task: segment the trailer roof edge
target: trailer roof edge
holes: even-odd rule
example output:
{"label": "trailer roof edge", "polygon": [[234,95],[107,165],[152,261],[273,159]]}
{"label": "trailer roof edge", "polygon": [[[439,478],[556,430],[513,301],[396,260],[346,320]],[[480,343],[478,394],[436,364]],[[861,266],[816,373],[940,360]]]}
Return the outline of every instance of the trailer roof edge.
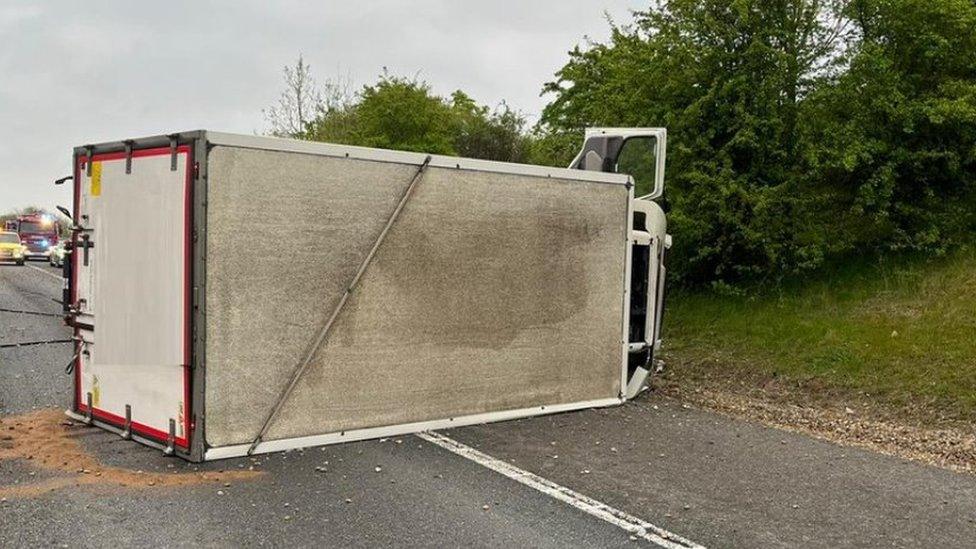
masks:
{"label": "trailer roof edge", "polygon": [[179,140],[183,142],[205,137],[208,133],[203,130],[190,130],[165,134],[161,134],[136,138],[103,142],[75,146],[73,150],[75,154],[83,155],[90,151],[94,154],[100,154],[125,151],[127,145],[131,145],[138,148],[149,148],[165,146],[169,145],[171,136],[176,136]]}
{"label": "trailer roof edge", "polygon": [[[205,136],[210,144],[283,152],[288,152],[374,161],[404,163],[421,165],[429,154],[423,153],[391,150],[289,139],[207,131]],[[496,161],[492,161],[440,155],[431,155],[430,167],[516,174],[521,175],[614,184],[625,186],[631,182],[631,177],[623,174],[609,173]]]}

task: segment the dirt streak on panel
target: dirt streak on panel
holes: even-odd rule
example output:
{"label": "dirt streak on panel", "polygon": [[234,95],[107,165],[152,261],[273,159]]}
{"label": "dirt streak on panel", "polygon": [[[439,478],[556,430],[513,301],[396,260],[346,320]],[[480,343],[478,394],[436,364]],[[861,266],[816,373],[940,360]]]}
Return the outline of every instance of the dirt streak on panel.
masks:
{"label": "dirt streak on panel", "polygon": [[269,433],[270,439],[565,403],[614,398],[619,394],[626,209],[626,188],[524,176],[435,168],[425,174],[334,326]]}
{"label": "dirt streak on panel", "polygon": [[[496,349],[505,348],[525,329],[560,323],[585,310],[588,301],[587,264],[579,259],[579,250],[586,248],[601,229],[566,223],[556,210],[540,211],[534,216],[507,214],[497,216],[496,222],[506,227],[505,231],[469,227],[451,232],[447,238],[432,239],[427,228],[414,225],[402,225],[397,241],[412,261],[376,262],[376,269],[387,271],[385,278],[394,282],[405,316],[397,319],[403,337],[414,337],[436,345],[454,345]],[[362,330],[343,331],[346,338],[372,331],[364,325]],[[526,256],[546,256],[546,261],[525,261]],[[431,310],[430,304],[439,304],[436,311]],[[354,302],[349,313],[355,315]],[[353,343],[347,339],[340,344]]]}

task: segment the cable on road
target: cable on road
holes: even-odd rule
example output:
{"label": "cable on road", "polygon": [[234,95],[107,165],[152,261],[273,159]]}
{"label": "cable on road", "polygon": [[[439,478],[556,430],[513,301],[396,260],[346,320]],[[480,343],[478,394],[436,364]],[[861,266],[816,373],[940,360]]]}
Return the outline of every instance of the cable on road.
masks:
{"label": "cable on road", "polygon": [[56,317],[60,318],[63,317],[63,314],[57,313],[51,313],[36,311],[21,310],[15,309],[4,308],[0,307],[0,312],[5,312],[10,313],[32,315],[43,316]]}
{"label": "cable on road", "polygon": [[75,341],[72,339],[64,339],[60,340],[53,340],[39,341],[25,342],[5,344],[0,344],[0,349],[7,348],[12,348],[41,345],[52,344],[71,343]]}

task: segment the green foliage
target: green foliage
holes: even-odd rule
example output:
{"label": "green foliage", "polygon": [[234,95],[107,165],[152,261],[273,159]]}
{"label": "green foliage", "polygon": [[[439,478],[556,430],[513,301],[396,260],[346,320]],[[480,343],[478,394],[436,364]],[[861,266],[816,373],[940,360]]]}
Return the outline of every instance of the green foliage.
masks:
{"label": "green foliage", "polygon": [[449,99],[434,94],[426,82],[383,74],[376,83],[364,87],[357,99],[337,107],[326,109],[310,124],[308,139],[346,144],[517,162],[527,162],[531,151],[531,138],[526,134],[524,118],[504,104],[493,110],[478,104],[462,91],[455,91]]}
{"label": "green foliage", "polygon": [[548,131],[537,131],[532,137],[530,144],[529,163],[540,165],[559,167],[565,167],[569,165],[581,148],[584,137],[582,129],[565,131],[554,131],[546,129]]}
{"label": "green foliage", "polygon": [[452,126],[454,153],[464,157],[524,163],[528,161],[531,150],[531,139],[525,132],[525,119],[503,103],[495,111],[489,111],[488,107],[478,105],[469,97],[461,91],[457,91],[452,95],[451,102],[452,114],[454,118]]}
{"label": "green foliage", "polygon": [[[974,227],[976,128],[974,113],[976,6],[965,0],[864,0],[841,2],[810,0],[669,0],[638,14],[630,27],[613,26],[609,42],[571,50],[570,60],[544,89],[554,98],[543,113],[540,130],[562,137],[588,126],[663,126],[669,129],[667,205],[675,244],[671,270],[685,283],[709,283],[721,289],[811,271],[830,258],[862,251],[906,248],[942,252]],[[548,158],[558,158],[560,149],[549,146]]]}
{"label": "green foliage", "polygon": [[976,8],[969,0],[904,0],[895,2],[852,2],[845,13],[859,24],[862,38],[850,58],[850,68],[840,77],[821,86],[804,105],[809,124],[805,130],[807,163],[813,188],[836,199],[823,205],[831,216],[846,221],[840,226],[825,225],[825,229],[846,229],[836,237],[844,252],[876,247],[895,250],[908,249],[942,253],[960,241],[976,226]]}
{"label": "green foliage", "polygon": [[385,77],[375,85],[363,87],[360,101],[355,107],[357,125],[356,133],[359,144],[373,147],[445,154],[454,154],[454,149],[451,137],[452,115],[451,107],[442,99],[433,95],[426,84],[398,78]]}

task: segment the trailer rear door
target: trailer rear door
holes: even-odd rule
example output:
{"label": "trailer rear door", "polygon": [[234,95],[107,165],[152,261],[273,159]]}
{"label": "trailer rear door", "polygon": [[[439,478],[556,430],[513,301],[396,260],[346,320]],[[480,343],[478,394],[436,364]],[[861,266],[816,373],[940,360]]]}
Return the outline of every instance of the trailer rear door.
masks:
{"label": "trailer rear door", "polygon": [[93,419],[131,429],[133,434],[187,448],[190,432],[190,336],[189,332],[191,225],[190,148],[184,147],[139,150],[127,153],[95,154],[92,159],[79,156],[75,190],[77,231],[72,259],[76,335],[80,337],[76,367],[76,411],[88,414],[90,401]]}

